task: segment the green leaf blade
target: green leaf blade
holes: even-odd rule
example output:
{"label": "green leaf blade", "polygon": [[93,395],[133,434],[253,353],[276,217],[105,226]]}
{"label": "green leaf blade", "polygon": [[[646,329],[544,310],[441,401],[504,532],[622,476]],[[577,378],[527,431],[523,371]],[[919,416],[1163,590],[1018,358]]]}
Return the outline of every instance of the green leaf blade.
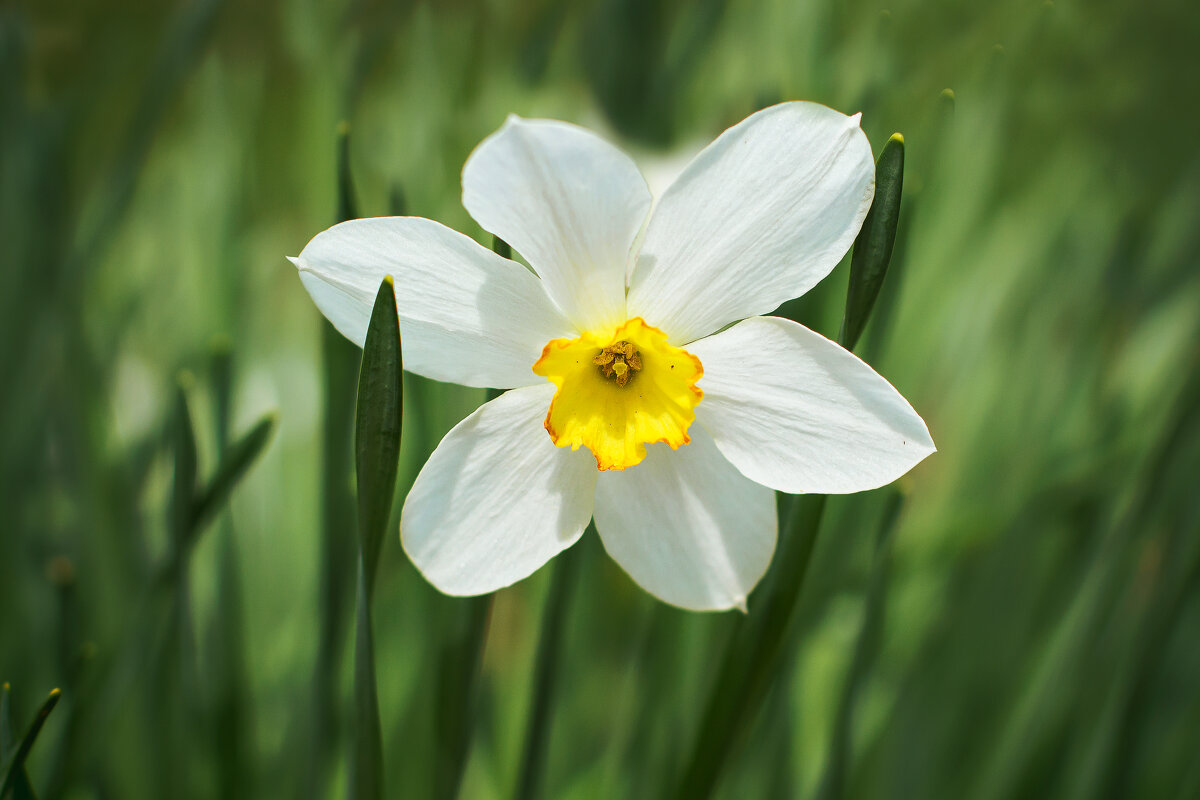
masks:
{"label": "green leaf blade", "polygon": [[876,183],[874,200],[854,245],[845,315],[839,342],[848,349],[853,350],[866,325],[885,278],[894,248],[902,195],[904,158],[904,139],[898,132],[893,135],[885,145],[876,164]]}
{"label": "green leaf blade", "polygon": [[727,643],[720,670],[711,690],[688,760],[673,797],[677,800],[701,800],[712,796],[722,771],[734,748],[744,735],[768,691],[786,645],[786,635],[793,619],[823,517],[826,500],[825,495],[798,495],[791,498],[791,509],[786,524],[781,527],[778,548],[766,577],[750,598],[748,615],[740,619]]}
{"label": "green leaf blade", "polygon": [[[16,791],[19,785],[21,791],[27,792],[29,797],[33,796],[25,771],[25,762],[46,720],[60,699],[62,692],[58,689],[53,689],[42,704],[26,732],[17,746],[3,761],[0,770],[2,777],[0,784],[0,798],[5,798],[10,791]],[[4,692],[4,705],[8,707],[8,688],[6,684]]]}
{"label": "green leaf blade", "polygon": [[351,777],[351,796],[357,800],[378,800],[383,797],[382,737],[375,674],[371,605],[376,571],[384,533],[388,526],[398,472],[402,426],[403,385],[400,331],[392,277],[386,276],[379,288],[366,334],[360,371],[355,423],[355,459],[358,496],[359,563],[357,591],[354,684],[355,710],[355,738]]}
{"label": "green leaf blade", "polygon": [[188,406],[187,393],[195,381],[190,373],[182,373],[178,379],[175,394],[175,409],[168,428],[168,434],[174,462],[173,482],[169,508],[169,519],[172,547],[178,557],[188,541],[192,526],[190,518],[196,491],[197,473],[197,446],[193,423]]}
{"label": "green leaf blade", "polygon": [[360,371],[356,417],[355,448],[360,540],[369,600],[382,541],[390,516],[399,464],[403,397],[401,345],[398,315],[392,278],[388,275],[382,283],[375,302],[366,337]]}
{"label": "green leaf blade", "polygon": [[189,534],[194,538],[214,519],[227,502],[233,491],[269,443],[278,422],[278,414],[271,412],[262,417],[250,431],[227,449],[218,466],[213,477],[197,495],[192,508]]}

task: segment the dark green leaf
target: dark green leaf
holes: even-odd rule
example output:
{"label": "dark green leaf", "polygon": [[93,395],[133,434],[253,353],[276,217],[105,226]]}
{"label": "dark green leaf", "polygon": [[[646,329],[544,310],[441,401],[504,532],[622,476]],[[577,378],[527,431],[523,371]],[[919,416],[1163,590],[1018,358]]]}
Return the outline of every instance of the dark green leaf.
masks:
{"label": "dark green leaf", "polygon": [[11,700],[11,689],[9,683],[4,683],[0,689],[0,763],[4,763],[15,749],[16,745],[15,730],[15,724],[12,717]]}
{"label": "dark green leaf", "polygon": [[354,688],[355,700],[355,739],[350,791],[354,800],[377,800],[383,796],[382,741],[374,665],[371,602],[378,559],[384,535],[388,525],[398,469],[402,424],[402,363],[399,324],[392,277],[382,280],[374,305],[365,340],[360,370],[356,413],[355,446],[360,550],[357,597]]}
{"label": "dark green leaf", "polygon": [[[313,674],[313,714],[310,728],[309,755],[306,777],[308,797],[324,797],[327,793],[330,757],[339,737],[340,697],[337,691],[354,572],[355,538],[348,534],[356,522],[353,492],[353,430],[355,410],[356,375],[361,359],[359,348],[322,319],[323,403],[321,466],[320,593],[317,653]],[[338,187],[336,222],[341,222],[357,216],[349,154],[349,125],[339,125],[337,161]],[[403,214],[403,209],[391,213]]]}
{"label": "dark green leaf", "polygon": [[452,601],[447,610],[458,618],[450,625],[440,647],[437,663],[437,713],[435,717],[437,752],[434,795],[438,797],[457,798],[468,757],[475,716],[478,679],[492,605],[493,594]]}
{"label": "dark green leaf", "polygon": [[389,213],[394,216],[404,216],[407,212],[407,199],[402,184],[397,182],[392,184],[389,194]]}
{"label": "dark green leaf", "polygon": [[501,238],[494,236],[492,249],[497,254],[504,258],[508,259],[512,259],[512,250],[510,245]]}
{"label": "dark green leaf", "polygon": [[223,457],[228,445],[229,429],[232,412],[232,387],[233,375],[232,344],[227,337],[218,337],[211,343],[211,359],[210,363],[213,387],[214,405],[214,418],[218,457]]}
{"label": "dark green leaf", "polygon": [[[3,779],[0,785],[0,798],[5,798],[10,790],[14,790],[19,784],[24,783],[22,790],[28,790],[28,782],[25,776],[25,762],[47,718],[58,702],[61,695],[60,690],[54,688],[40,707],[34,719],[19,743],[14,750],[5,757],[0,768],[0,775]],[[8,687],[6,683],[4,694],[5,705],[7,706]],[[32,790],[27,794],[32,798]]]}
{"label": "dark green leaf", "polygon": [[193,540],[225,505],[234,489],[268,444],[278,419],[274,412],[267,414],[245,435],[230,447],[220,462],[213,477],[195,499],[191,517],[190,536]]}
{"label": "dark green leaf", "polygon": [[172,548],[178,556],[188,540],[191,527],[193,499],[196,491],[197,453],[194,429],[188,406],[186,394],[195,381],[189,373],[182,373],[179,377],[176,388],[175,407],[168,429],[174,463],[174,476],[169,511]]}
{"label": "dark green leaf", "polygon": [[[523,751],[514,800],[534,800],[541,795],[541,787],[550,738],[554,693],[559,674],[563,647],[562,643],[572,586],[577,582],[578,563],[582,556],[583,548],[577,544],[555,558],[550,588],[544,606],[531,690],[532,695]],[[590,523],[587,532],[594,536],[594,523]]]}
{"label": "dark green leaf", "polygon": [[398,470],[402,422],[402,365],[400,332],[392,279],[389,275],[383,281],[378,292],[367,331],[360,370],[356,417],[355,449],[359,520],[359,540],[365,572],[368,601],[372,595],[376,567],[384,533],[388,524]]}
{"label": "dark green leaf", "polygon": [[790,514],[779,535],[779,545],[767,575],[748,601],[750,613],[739,620],[727,644],[718,676],[713,686],[683,775],[673,796],[679,800],[703,800],[711,795],[732,748],[744,733],[762,702],[776,673],[785,640],[805,578],[827,499],[822,495],[800,495],[792,498]]}
{"label": "dark green leaf", "polygon": [[862,623],[836,715],[818,800],[837,800],[844,797],[852,746],[854,715],[861,686],[878,648],[884,611],[884,600],[891,560],[891,541],[903,500],[903,494],[890,488],[877,538],[875,555]]}
{"label": "dark green leaf", "polygon": [[353,800],[380,800],[383,796],[383,771],[382,738],[374,663],[373,631],[370,595],[363,561],[360,557],[356,601],[356,630],[354,660],[354,687],[355,709],[354,750],[350,776],[351,780],[350,795]]}
{"label": "dark green leaf", "polygon": [[893,135],[885,145],[876,164],[876,183],[874,200],[854,245],[845,315],[839,340],[844,347],[853,350],[866,324],[882,285],[891,259],[899,217],[903,181],[904,149],[903,137],[898,133]]}
{"label": "dark green leaf", "polygon": [[[235,800],[252,795],[254,769],[250,743],[254,740],[252,703],[244,642],[245,625],[238,551],[231,516],[226,511],[220,522],[217,601],[215,612],[209,623],[207,677],[212,693],[209,707],[217,787],[216,794],[226,800]],[[218,458],[223,460],[228,453],[233,399],[233,364],[231,343],[223,337],[212,343],[210,367],[213,390],[213,418]]]}
{"label": "dark green leaf", "polygon": [[357,545],[353,531],[356,514],[353,493],[353,434],[356,374],[360,359],[359,348],[339,333],[328,321],[322,319],[324,409],[322,425],[321,470],[321,521],[319,559],[321,574],[317,652],[313,675],[313,716],[310,731],[310,754],[306,779],[311,797],[326,797],[333,744],[339,740],[340,695],[337,691],[352,596]]}
{"label": "dark green leaf", "polygon": [[358,210],[350,167],[349,142],[350,127],[348,122],[344,121],[338,124],[337,133],[338,146],[337,157],[337,181],[338,189],[337,218],[339,222],[358,218]]}
{"label": "dark green leaf", "polygon": [[[0,691],[0,764],[5,764],[10,757],[15,753],[17,746],[11,701],[9,684],[5,683]],[[35,797],[23,764],[17,771],[13,779],[13,800],[24,800]]]}

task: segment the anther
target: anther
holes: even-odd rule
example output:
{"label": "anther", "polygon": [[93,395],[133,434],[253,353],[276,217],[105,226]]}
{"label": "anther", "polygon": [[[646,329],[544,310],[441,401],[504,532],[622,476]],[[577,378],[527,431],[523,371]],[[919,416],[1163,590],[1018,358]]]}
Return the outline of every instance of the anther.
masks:
{"label": "anther", "polygon": [[593,358],[593,363],[598,366],[604,377],[614,381],[618,386],[623,387],[628,383],[635,373],[641,370],[643,366],[640,355],[632,342],[622,340],[606,347]]}

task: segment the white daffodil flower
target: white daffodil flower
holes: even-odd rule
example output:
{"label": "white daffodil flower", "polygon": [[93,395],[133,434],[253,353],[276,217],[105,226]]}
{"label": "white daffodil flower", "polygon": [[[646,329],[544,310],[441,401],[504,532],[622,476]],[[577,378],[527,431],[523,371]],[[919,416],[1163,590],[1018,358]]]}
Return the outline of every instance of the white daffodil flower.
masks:
{"label": "white daffodil flower", "polygon": [[314,302],[341,333],[362,345],[378,286],[387,274],[394,277],[405,368],[435,380],[511,390],[480,407],[446,435],[422,469],[403,507],[400,538],[411,560],[433,585],[452,596],[486,593],[522,580],[579,538],[592,517],[606,550],[640,586],[668,603],[697,611],[741,607],[769,564],[778,534],[774,491],[846,494],[887,485],[935,450],[924,421],[889,383],[847,350],[792,321],[762,315],[807,291],[831,271],[851,245],[873,200],[873,155],[858,120],[813,103],[791,102],[764,109],[724,132],[695,158],[652,208],[651,196],[637,167],[622,151],[585,129],[561,122],[512,117],[473,151],[463,170],[463,205],[477,222],[523,255],[534,271],[496,255],[471,239],[428,219],[403,217],[346,221],[316,236],[294,261]]}

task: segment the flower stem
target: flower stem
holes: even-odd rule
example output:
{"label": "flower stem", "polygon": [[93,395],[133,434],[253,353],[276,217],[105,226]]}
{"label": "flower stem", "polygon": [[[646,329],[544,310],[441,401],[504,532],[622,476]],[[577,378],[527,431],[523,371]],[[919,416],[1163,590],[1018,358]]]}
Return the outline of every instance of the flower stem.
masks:
{"label": "flower stem", "polygon": [[[562,638],[573,586],[576,582],[582,550],[579,542],[555,559],[550,588],[545,602],[531,690],[532,697],[518,779],[513,796],[515,800],[536,800],[540,795],[550,731],[552,704],[562,651]],[[583,535],[594,535],[594,522]]]}
{"label": "flower stem", "polygon": [[477,686],[492,606],[493,594],[456,601],[454,609],[458,616],[458,629],[443,641],[438,658],[437,714],[435,721],[437,744],[437,756],[434,797],[450,800],[458,796],[469,755],[477,693]]}
{"label": "flower stem", "polygon": [[732,748],[753,719],[776,673],[786,634],[790,626],[805,577],[825,507],[825,495],[801,495],[792,498],[788,522],[781,533],[779,547],[767,576],[750,599],[751,613],[739,619],[727,645],[719,673],[708,701],[687,766],[673,796],[679,800],[704,800],[714,791],[722,768]]}
{"label": "flower stem", "polygon": [[891,562],[891,548],[892,536],[903,502],[903,494],[894,490],[889,490],[882,521],[877,535],[874,559],[862,623],[840,700],[831,737],[829,751],[817,800],[838,800],[845,795],[845,782],[852,744],[854,712],[865,674],[873,660],[881,638],[884,604]]}

